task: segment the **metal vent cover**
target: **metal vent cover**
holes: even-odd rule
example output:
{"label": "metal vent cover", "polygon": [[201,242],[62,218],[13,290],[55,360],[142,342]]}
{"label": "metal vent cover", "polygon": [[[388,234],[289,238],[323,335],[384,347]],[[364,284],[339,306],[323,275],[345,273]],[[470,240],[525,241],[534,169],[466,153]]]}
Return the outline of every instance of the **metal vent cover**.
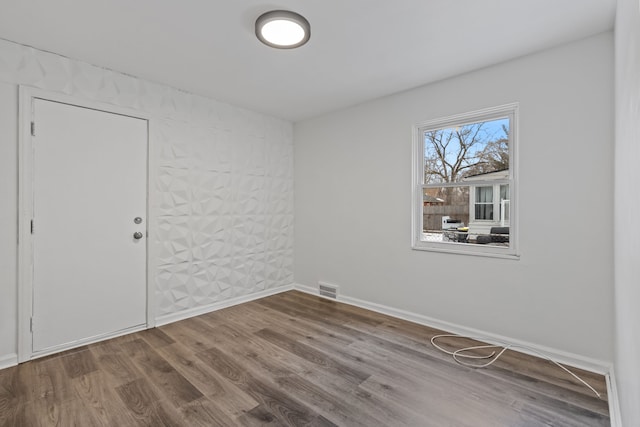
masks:
{"label": "metal vent cover", "polygon": [[319,282],[319,295],[325,297],[334,299],[338,299],[337,298],[338,287],[337,286],[322,282]]}

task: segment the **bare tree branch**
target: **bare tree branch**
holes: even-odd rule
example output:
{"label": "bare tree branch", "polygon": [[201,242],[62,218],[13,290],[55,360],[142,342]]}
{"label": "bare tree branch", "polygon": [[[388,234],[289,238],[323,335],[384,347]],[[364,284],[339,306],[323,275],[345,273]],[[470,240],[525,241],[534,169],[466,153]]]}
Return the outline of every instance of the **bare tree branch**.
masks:
{"label": "bare tree branch", "polygon": [[501,131],[495,131],[491,132],[487,130],[486,122],[480,122],[453,128],[439,129],[425,132],[425,183],[445,182],[444,183],[458,182],[466,176],[509,168],[508,133],[508,127],[503,125]]}

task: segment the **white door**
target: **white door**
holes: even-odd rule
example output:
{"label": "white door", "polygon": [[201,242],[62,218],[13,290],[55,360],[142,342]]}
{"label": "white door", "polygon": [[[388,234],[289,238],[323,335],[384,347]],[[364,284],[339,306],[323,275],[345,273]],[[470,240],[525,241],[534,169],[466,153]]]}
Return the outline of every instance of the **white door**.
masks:
{"label": "white door", "polygon": [[33,299],[32,324],[33,354],[60,350],[105,337],[146,323],[147,120],[40,99],[34,99],[33,174]]}

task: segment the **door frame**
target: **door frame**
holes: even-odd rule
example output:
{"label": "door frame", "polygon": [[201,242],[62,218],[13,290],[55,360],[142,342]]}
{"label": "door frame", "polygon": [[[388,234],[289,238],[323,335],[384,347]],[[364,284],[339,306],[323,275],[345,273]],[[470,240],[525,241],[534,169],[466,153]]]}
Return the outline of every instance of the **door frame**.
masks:
{"label": "door frame", "polygon": [[156,156],[152,151],[151,132],[154,127],[152,117],[141,111],[101,102],[83,99],[59,93],[21,85],[19,89],[18,152],[18,302],[17,336],[18,364],[39,357],[94,342],[96,338],[89,338],[75,342],[64,348],[34,354],[31,326],[31,320],[33,313],[33,244],[31,230],[31,221],[33,217],[34,195],[34,149],[31,131],[31,124],[34,119],[34,109],[35,99],[55,102],[141,119],[147,121],[147,174],[146,191],[147,195],[146,206],[147,229],[146,242],[146,325],[131,328],[108,335],[98,337],[98,341],[155,326],[155,290],[152,284],[154,279],[149,268],[153,245],[149,243],[151,237],[156,235],[156,225],[150,214],[150,206],[155,206],[155,195],[150,189],[150,183],[155,182]]}

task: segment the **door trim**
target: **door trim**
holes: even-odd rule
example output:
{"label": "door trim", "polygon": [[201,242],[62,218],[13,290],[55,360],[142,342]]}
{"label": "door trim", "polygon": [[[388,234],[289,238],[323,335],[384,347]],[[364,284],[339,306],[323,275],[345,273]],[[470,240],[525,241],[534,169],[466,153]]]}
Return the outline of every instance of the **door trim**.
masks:
{"label": "door trim", "polygon": [[[34,168],[31,126],[34,115],[34,99],[40,99],[127,116],[147,121],[147,178],[146,187],[147,191],[146,210],[147,226],[146,249],[146,328],[155,327],[155,290],[151,283],[155,283],[149,267],[152,256],[153,245],[149,243],[151,238],[156,235],[156,220],[151,217],[149,207],[155,205],[155,198],[149,184],[155,182],[156,158],[151,141],[151,132],[154,127],[152,118],[144,112],[96,101],[82,99],[58,93],[21,85],[19,89],[18,176],[18,320],[17,324],[18,350],[18,363],[26,362],[35,356],[40,357],[46,354],[34,354],[31,327],[33,300],[33,245],[31,231],[31,220],[33,216],[33,178]],[[55,350],[60,351],[135,331],[131,328],[121,331],[115,331],[105,336],[93,337],[72,343],[67,347]]]}

